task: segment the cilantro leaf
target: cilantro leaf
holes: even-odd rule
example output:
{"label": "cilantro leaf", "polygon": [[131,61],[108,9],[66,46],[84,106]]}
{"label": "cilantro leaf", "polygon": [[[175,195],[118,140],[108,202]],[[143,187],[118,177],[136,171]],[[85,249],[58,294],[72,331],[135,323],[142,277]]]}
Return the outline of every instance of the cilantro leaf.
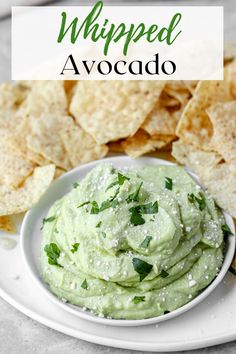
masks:
{"label": "cilantro leaf", "polygon": [[135,271],[140,275],[140,281],[142,281],[151,271],[153,267],[154,266],[138,258],[133,258],[132,261],[133,266]]}
{"label": "cilantro leaf", "polygon": [[165,188],[169,190],[172,190],[173,186],[173,182],[171,178],[167,177],[165,177]]}
{"label": "cilantro leaf", "polygon": [[227,224],[225,224],[221,226],[221,229],[223,232],[224,237],[227,237],[229,235],[233,235],[232,231],[231,230]]}
{"label": "cilantro leaf", "polygon": [[87,202],[84,202],[78,206],[76,207],[79,208],[80,208],[84,206],[85,205],[90,204],[90,201],[85,201]]}
{"label": "cilantro leaf", "polygon": [[130,178],[123,175],[119,172],[118,175],[118,183],[119,185],[123,185],[125,181],[126,180],[130,180]]}
{"label": "cilantro leaf", "polygon": [[145,223],[145,220],[141,215],[136,209],[134,209],[131,214],[130,221],[134,226],[141,225]]}
{"label": "cilantro leaf", "polygon": [[99,212],[101,212],[111,207],[115,207],[118,203],[118,201],[114,199],[117,197],[117,196],[119,192],[119,188],[118,188],[115,193],[111,198],[106,200],[107,201],[103,201],[99,209]]}
{"label": "cilantro leaf", "polygon": [[75,188],[76,189],[79,185],[79,183],[75,182],[73,184],[73,188]]}
{"label": "cilantro leaf", "polygon": [[82,288],[86,290],[88,289],[88,284],[86,279],[85,278],[81,285],[81,289]]}
{"label": "cilantro leaf", "polygon": [[50,243],[50,244],[45,245],[44,250],[46,252],[48,259],[48,263],[51,265],[55,265],[61,267],[63,267],[58,263],[58,259],[60,256],[61,251],[60,250],[58,246],[54,243]]}
{"label": "cilantro leaf", "polygon": [[104,238],[106,238],[106,234],[107,233],[103,232],[101,233]]}
{"label": "cilantro leaf", "polygon": [[169,276],[169,273],[162,269],[160,275],[162,278],[167,278],[165,277]]}
{"label": "cilantro leaf", "polygon": [[98,214],[99,213],[99,209],[98,205],[96,201],[92,201],[91,203],[92,207],[90,213],[91,214]]}
{"label": "cilantro leaf", "polygon": [[42,227],[39,229],[42,230],[45,223],[54,221],[55,219],[56,221],[56,216],[55,215],[47,218],[43,218],[43,222],[42,220],[43,224]]}
{"label": "cilantro leaf", "polygon": [[106,189],[106,191],[113,187],[113,186],[118,185],[123,185],[125,181],[125,180],[129,180],[131,179],[123,175],[119,172],[118,173],[118,180],[115,181],[110,184]]}
{"label": "cilantro leaf", "polygon": [[100,228],[102,223],[102,221],[99,221],[97,225],[96,224],[96,228]]}
{"label": "cilantro leaf", "polygon": [[73,253],[77,252],[78,248],[80,245],[80,243],[76,243],[72,245],[72,246],[71,252]]}
{"label": "cilantro leaf", "polygon": [[196,204],[197,202],[199,210],[201,211],[205,209],[206,207],[206,203],[205,198],[203,194],[203,193],[200,192],[198,197],[193,194],[194,193],[188,194],[188,199],[190,203],[194,203]]}
{"label": "cilantro leaf", "polygon": [[140,245],[140,247],[144,248],[148,248],[149,244],[152,239],[152,236],[146,236],[145,238]]}
{"label": "cilantro leaf", "polygon": [[134,304],[138,304],[138,303],[146,301],[145,300],[145,296],[135,296],[132,301],[133,301]]}
{"label": "cilantro leaf", "polygon": [[134,210],[132,209],[137,209],[137,211],[138,211],[142,214],[154,214],[158,212],[158,203],[156,200],[154,203],[150,202],[151,203],[135,206],[137,207],[130,208],[130,211]]}
{"label": "cilantro leaf", "polygon": [[143,184],[143,183],[142,181],[136,191],[128,196],[126,200],[128,204],[129,203],[134,202],[139,202],[139,193],[141,188]]}

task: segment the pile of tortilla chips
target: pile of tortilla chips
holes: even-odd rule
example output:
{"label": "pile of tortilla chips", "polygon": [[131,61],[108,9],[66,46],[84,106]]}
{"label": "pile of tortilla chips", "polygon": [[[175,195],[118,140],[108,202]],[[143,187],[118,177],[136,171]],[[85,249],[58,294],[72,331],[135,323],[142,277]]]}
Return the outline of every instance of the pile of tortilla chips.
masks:
{"label": "pile of tortilla chips", "polygon": [[0,87],[0,230],[13,231],[10,216],[24,212],[33,206],[47,189],[51,182],[65,172],[81,164],[105,157],[109,152],[125,153],[134,158],[155,151],[159,157],[164,153],[171,159],[171,153],[177,161],[189,167],[198,174],[219,205],[236,217],[236,65],[230,53],[226,59],[225,80],[200,82],[190,81],[71,81],[23,81],[12,84],[4,83]]}

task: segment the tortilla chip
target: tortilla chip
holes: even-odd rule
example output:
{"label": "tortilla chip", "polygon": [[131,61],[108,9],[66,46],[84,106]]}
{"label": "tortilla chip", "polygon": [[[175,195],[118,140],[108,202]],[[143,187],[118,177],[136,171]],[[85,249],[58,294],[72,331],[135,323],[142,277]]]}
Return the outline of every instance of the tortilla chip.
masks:
{"label": "tortilla chip", "polygon": [[207,167],[207,168],[216,166],[222,159],[222,156],[217,153],[213,152],[204,151],[199,149],[192,145],[186,144],[180,140],[178,140],[172,144],[172,156],[180,163],[188,167],[197,174],[201,173],[202,170]]}
{"label": "tortilla chip", "polygon": [[36,167],[32,175],[26,179],[24,183],[20,188],[16,189],[10,188],[4,185],[0,185],[0,216],[10,215],[19,213],[24,212],[29,209],[37,202],[47,189],[51,183],[53,179],[55,171],[55,165],[51,164],[46,166],[40,167]]}
{"label": "tortilla chip", "polygon": [[34,152],[41,155],[48,160],[54,163],[59,167],[63,169],[68,170],[72,167],[70,162],[69,157],[66,151],[60,134],[62,130],[66,129],[70,125],[74,124],[72,117],[60,115],[56,113],[57,114],[42,114],[39,119],[35,119],[35,117],[30,117],[29,121],[30,123],[30,131],[26,139],[28,148]]}
{"label": "tortilla chip", "polygon": [[219,103],[215,105],[210,107],[207,111],[211,121],[214,128],[213,135],[211,143],[214,149],[220,153],[224,158],[227,162],[231,162],[236,163],[236,100],[231,102],[225,103]]}
{"label": "tortilla chip", "polygon": [[0,141],[0,184],[3,184],[9,186],[17,187],[32,173],[34,166],[31,162],[25,159],[22,155],[11,149],[4,144],[4,141]]}
{"label": "tortilla chip", "polygon": [[218,165],[211,168],[205,168],[201,173],[201,180],[209,192],[216,201],[219,206],[223,209],[227,211],[231,216],[236,217],[236,164],[223,163]]}
{"label": "tortilla chip", "polygon": [[65,173],[66,173],[66,171],[58,167],[56,167],[55,174],[54,175],[54,179],[58,179],[60,177]]}
{"label": "tortilla chip", "polygon": [[168,144],[175,137],[171,136],[160,136],[150,137],[144,130],[140,129],[134,136],[127,139],[122,142],[122,146],[126,154],[133,158],[136,158],[140,156],[153,151],[157,149],[159,149]]}
{"label": "tortilla chip", "polygon": [[10,218],[7,216],[0,216],[0,231],[10,232],[11,233],[15,233],[16,231],[14,227],[11,222]]}
{"label": "tortilla chip", "polygon": [[177,111],[171,112],[166,108],[161,106],[158,101],[154,108],[148,116],[142,126],[142,130],[143,129],[152,136],[153,135],[175,135],[175,132],[178,121],[180,117],[180,111]]}
{"label": "tortilla chip", "polygon": [[74,116],[81,127],[87,132],[91,134],[98,144],[104,144],[110,141],[116,140],[134,135],[144,121],[149,112],[150,112],[161,93],[165,84],[160,81],[147,81],[143,80],[141,81],[82,81],[78,83],[70,107],[70,111]]}
{"label": "tortilla chip", "polygon": [[124,140],[120,140],[116,141],[108,143],[109,152],[114,153],[123,153],[124,151],[122,144],[122,141]]}
{"label": "tortilla chip", "polygon": [[64,115],[67,111],[67,99],[64,87],[63,81],[55,81],[51,80],[49,81],[43,80],[45,81],[34,81],[32,85],[28,95],[26,99],[19,110],[19,114],[23,116],[27,115],[31,115],[35,117],[39,117],[43,112],[48,113],[54,113],[59,112]]}
{"label": "tortilla chip", "polygon": [[211,149],[210,143],[213,131],[213,127],[206,111],[210,106],[218,102],[226,102],[232,100],[232,96],[229,82],[226,80],[222,81],[200,81],[196,89],[193,97],[188,103],[182,115],[177,127],[176,133],[184,142],[188,143],[193,144],[202,148]]}
{"label": "tortilla chip", "polygon": [[82,130],[79,126],[74,123],[65,128],[61,130],[61,137],[69,158],[72,167],[75,167],[83,163],[87,163],[94,160],[102,158],[108,153],[108,147],[105,145],[101,145],[97,144],[93,138],[89,134]]}
{"label": "tortilla chip", "polygon": [[14,110],[14,111],[18,108],[25,98],[28,92],[28,89],[20,84],[21,83],[15,83],[13,84],[8,82],[4,82],[4,83],[0,85],[0,109],[5,111],[8,110]]}

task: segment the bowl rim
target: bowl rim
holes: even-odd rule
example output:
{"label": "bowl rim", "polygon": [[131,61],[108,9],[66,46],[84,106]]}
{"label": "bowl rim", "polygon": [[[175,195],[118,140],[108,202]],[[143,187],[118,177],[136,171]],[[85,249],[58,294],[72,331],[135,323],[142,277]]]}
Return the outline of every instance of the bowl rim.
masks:
{"label": "bowl rim", "polygon": [[[37,204],[26,213],[23,220],[20,232],[20,244],[21,254],[28,273],[35,283],[43,292],[48,298],[68,312],[69,312],[83,319],[104,325],[119,326],[140,326],[154,324],[175,318],[196,306],[209,296],[212,292],[222,281],[231,265],[235,252],[235,227],[233,219],[229,214],[222,210],[224,216],[227,224],[230,228],[233,234],[228,236],[226,243],[226,249],[222,266],[218,274],[213,281],[192,300],[181,307],[164,315],[138,320],[112,319],[104,317],[100,317],[91,313],[89,310],[85,310],[76,305],[73,305],[63,301],[51,292],[48,286],[43,280],[37,269],[35,274],[34,269],[32,269],[30,260],[33,255],[27,252],[27,246],[31,237],[27,237],[27,229],[29,224],[36,222],[35,214],[40,207],[43,201],[47,199],[47,194],[53,189],[59,188],[61,181],[67,179],[74,174],[78,173],[78,179],[81,170],[90,170],[100,163],[115,163],[120,161],[118,160],[126,161],[129,165],[133,162],[147,163],[148,161],[153,163],[153,165],[177,165],[179,164],[162,159],[147,156],[134,159],[124,155],[119,155],[114,157],[109,157],[91,162],[87,164],[81,165],[69,171],[53,182]],[[187,168],[185,169],[195,181],[203,189],[205,188],[200,184],[198,176]],[[55,198],[55,201],[59,198]]]}

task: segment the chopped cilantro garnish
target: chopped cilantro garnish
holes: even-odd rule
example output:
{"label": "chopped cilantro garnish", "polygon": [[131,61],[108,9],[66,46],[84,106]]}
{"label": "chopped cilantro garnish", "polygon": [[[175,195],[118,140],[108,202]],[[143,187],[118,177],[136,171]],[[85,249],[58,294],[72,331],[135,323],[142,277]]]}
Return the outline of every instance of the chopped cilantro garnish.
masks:
{"label": "chopped cilantro garnish", "polygon": [[144,224],[145,222],[144,218],[143,218],[138,210],[134,208],[131,213],[131,215],[130,222],[135,226]]}
{"label": "chopped cilantro garnish", "polygon": [[118,185],[123,185],[125,181],[125,180],[129,180],[131,179],[123,175],[119,172],[118,173],[118,180],[115,181],[110,184],[106,189],[106,191],[113,187],[113,186]]}
{"label": "chopped cilantro garnish", "polygon": [[104,238],[106,238],[106,234],[107,233],[103,232],[101,233]]}
{"label": "chopped cilantro garnish", "polygon": [[84,202],[78,206],[76,207],[79,208],[80,208],[88,204],[90,204],[90,201],[85,201],[87,202]]}
{"label": "chopped cilantro garnish", "polygon": [[173,184],[173,182],[171,178],[167,177],[165,177],[165,188],[171,190],[172,190]]}
{"label": "chopped cilantro garnish", "polygon": [[99,209],[99,212],[101,212],[108,208],[117,206],[118,202],[118,201],[114,199],[116,198],[119,192],[119,188],[118,188],[115,193],[111,198],[106,200],[107,201],[103,201]]}
{"label": "chopped cilantro garnish", "polygon": [[233,234],[228,225],[226,224],[225,224],[221,226],[221,230],[223,231],[223,235],[226,237],[229,235],[233,235]]}
{"label": "chopped cilantro garnish", "polygon": [[55,214],[54,216],[49,217],[47,218],[43,218],[43,224],[41,228],[41,231],[45,223],[51,222],[55,220],[56,218]]}
{"label": "chopped cilantro garnish", "polygon": [[88,289],[88,284],[86,279],[85,278],[81,285],[81,289],[82,288],[86,290]]}
{"label": "chopped cilantro garnish", "polygon": [[165,313],[163,314],[167,314],[171,312],[167,310],[163,312]]}
{"label": "chopped cilantro garnish", "polygon": [[123,185],[125,181],[126,180],[130,180],[130,178],[123,175],[119,172],[118,175],[118,183],[119,185]]}
{"label": "chopped cilantro garnish", "polygon": [[56,227],[54,231],[55,233],[59,233],[58,229]]}
{"label": "chopped cilantro garnish", "polygon": [[96,201],[92,201],[91,203],[92,207],[90,213],[91,214],[98,214],[99,213],[99,209],[98,205]]}
{"label": "chopped cilantro garnish", "polygon": [[153,203],[151,202],[147,204],[139,205],[135,207],[130,208],[129,211],[133,212],[135,210],[140,213],[143,214],[154,214],[158,212],[158,202],[156,201]]}
{"label": "chopped cilantro garnish", "polygon": [[79,185],[79,183],[75,182],[73,184],[73,188],[77,188]]}
{"label": "chopped cilantro garnish", "polygon": [[48,263],[51,265],[55,265],[61,267],[63,267],[58,263],[58,259],[60,256],[61,251],[60,250],[58,246],[54,243],[50,243],[50,244],[45,245],[44,250],[46,252],[48,259]]}
{"label": "chopped cilantro garnish", "polygon": [[96,224],[96,228],[100,228],[102,223],[102,221],[99,221],[97,225]]}
{"label": "chopped cilantro garnish", "polygon": [[201,210],[201,211],[205,209],[206,205],[205,197],[204,197],[203,193],[200,192],[198,197],[193,194],[194,193],[188,194],[188,199],[190,203],[195,203],[195,201],[198,205],[199,210]]}
{"label": "chopped cilantro garnish", "polygon": [[129,203],[134,202],[139,202],[139,193],[143,183],[142,181],[136,191],[128,196],[126,200],[128,204]]}
{"label": "chopped cilantro garnish", "polygon": [[145,221],[141,214],[153,214],[158,212],[158,203],[157,201],[153,203],[151,203],[140,205],[130,208],[129,210],[131,213],[131,218],[130,220],[133,225],[138,226],[136,225],[141,225],[145,223]]}
{"label": "chopped cilantro garnish", "polygon": [[140,275],[140,281],[142,281],[151,271],[153,267],[154,266],[138,258],[133,258],[132,261],[133,266],[135,271]]}
{"label": "chopped cilantro garnish", "polygon": [[73,253],[77,252],[77,251],[79,247],[80,243],[76,243],[72,245],[72,246],[71,252]]}
{"label": "chopped cilantro garnish", "polygon": [[145,296],[135,296],[132,301],[133,301],[134,304],[138,304],[138,303],[146,301],[145,300]]}
{"label": "chopped cilantro garnish", "polygon": [[163,278],[165,278],[169,276],[169,273],[164,270],[161,270],[160,276]]}
{"label": "chopped cilantro garnish", "polygon": [[148,248],[149,244],[152,239],[152,236],[146,236],[145,238],[140,245],[140,247],[144,248]]}

